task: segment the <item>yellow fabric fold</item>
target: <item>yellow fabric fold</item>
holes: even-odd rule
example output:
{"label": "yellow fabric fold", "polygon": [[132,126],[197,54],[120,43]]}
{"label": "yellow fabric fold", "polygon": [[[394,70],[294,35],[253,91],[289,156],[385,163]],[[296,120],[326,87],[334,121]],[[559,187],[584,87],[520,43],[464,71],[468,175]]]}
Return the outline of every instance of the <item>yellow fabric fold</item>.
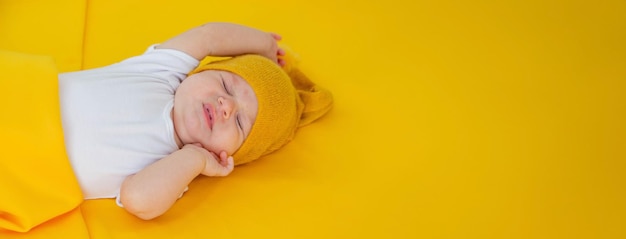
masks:
{"label": "yellow fabric fold", "polygon": [[82,201],[82,195],[65,151],[59,104],[57,71],[53,58],[6,51],[0,51],[0,71],[2,75],[0,84],[4,88],[0,100],[5,105],[0,117],[0,124],[2,135],[0,142],[0,188],[2,192],[0,199],[0,231],[5,230],[20,232],[25,232],[42,223],[76,208]]}

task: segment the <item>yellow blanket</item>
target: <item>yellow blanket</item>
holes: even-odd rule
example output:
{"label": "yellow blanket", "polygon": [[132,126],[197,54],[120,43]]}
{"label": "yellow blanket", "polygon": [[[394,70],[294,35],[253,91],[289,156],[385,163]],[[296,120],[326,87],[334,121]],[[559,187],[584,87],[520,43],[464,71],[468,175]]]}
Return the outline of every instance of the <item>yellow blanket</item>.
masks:
{"label": "yellow blanket", "polygon": [[0,51],[0,72],[2,72],[1,84],[4,90],[0,96],[0,102],[4,102],[4,108],[0,117],[3,139],[0,161],[0,186],[3,195],[0,199],[0,232],[7,231],[25,232],[42,223],[76,208],[82,201],[82,194],[65,153],[58,94],[57,70],[51,57],[47,57],[4,51]]}

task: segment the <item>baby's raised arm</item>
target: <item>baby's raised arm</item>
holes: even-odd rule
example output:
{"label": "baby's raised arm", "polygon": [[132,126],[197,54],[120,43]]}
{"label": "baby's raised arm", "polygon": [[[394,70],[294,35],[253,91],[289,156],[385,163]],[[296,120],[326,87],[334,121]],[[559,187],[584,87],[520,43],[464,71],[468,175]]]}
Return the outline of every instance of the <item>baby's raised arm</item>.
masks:
{"label": "baby's raised arm", "polygon": [[208,23],[203,25],[189,30],[179,35],[174,37],[160,45],[156,48],[173,49],[182,51],[199,60],[207,56],[233,56],[245,54],[257,54],[262,55],[279,64],[278,55],[285,54],[276,43],[282,38],[274,33],[265,32],[260,30],[245,26],[231,23]]}

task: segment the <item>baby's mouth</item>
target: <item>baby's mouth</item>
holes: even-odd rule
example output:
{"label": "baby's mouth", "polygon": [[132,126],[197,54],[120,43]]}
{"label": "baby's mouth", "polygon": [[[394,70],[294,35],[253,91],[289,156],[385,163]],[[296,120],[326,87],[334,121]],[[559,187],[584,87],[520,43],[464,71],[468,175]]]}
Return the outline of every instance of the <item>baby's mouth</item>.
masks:
{"label": "baby's mouth", "polygon": [[212,109],[210,105],[206,104],[207,105],[203,105],[205,116],[209,129],[211,129],[213,128],[214,120],[214,115]]}

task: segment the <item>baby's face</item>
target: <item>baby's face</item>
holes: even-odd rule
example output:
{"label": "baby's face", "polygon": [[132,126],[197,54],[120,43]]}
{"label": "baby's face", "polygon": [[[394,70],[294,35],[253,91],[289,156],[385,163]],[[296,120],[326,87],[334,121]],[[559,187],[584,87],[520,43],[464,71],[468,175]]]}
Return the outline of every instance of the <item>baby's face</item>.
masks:
{"label": "baby's face", "polygon": [[176,133],[182,144],[199,143],[206,149],[217,154],[225,150],[230,156],[239,148],[249,133],[256,118],[258,110],[258,104],[256,96],[250,85],[241,77],[233,73],[225,71],[208,70],[188,76],[178,88],[175,94],[173,111],[172,116]]}

